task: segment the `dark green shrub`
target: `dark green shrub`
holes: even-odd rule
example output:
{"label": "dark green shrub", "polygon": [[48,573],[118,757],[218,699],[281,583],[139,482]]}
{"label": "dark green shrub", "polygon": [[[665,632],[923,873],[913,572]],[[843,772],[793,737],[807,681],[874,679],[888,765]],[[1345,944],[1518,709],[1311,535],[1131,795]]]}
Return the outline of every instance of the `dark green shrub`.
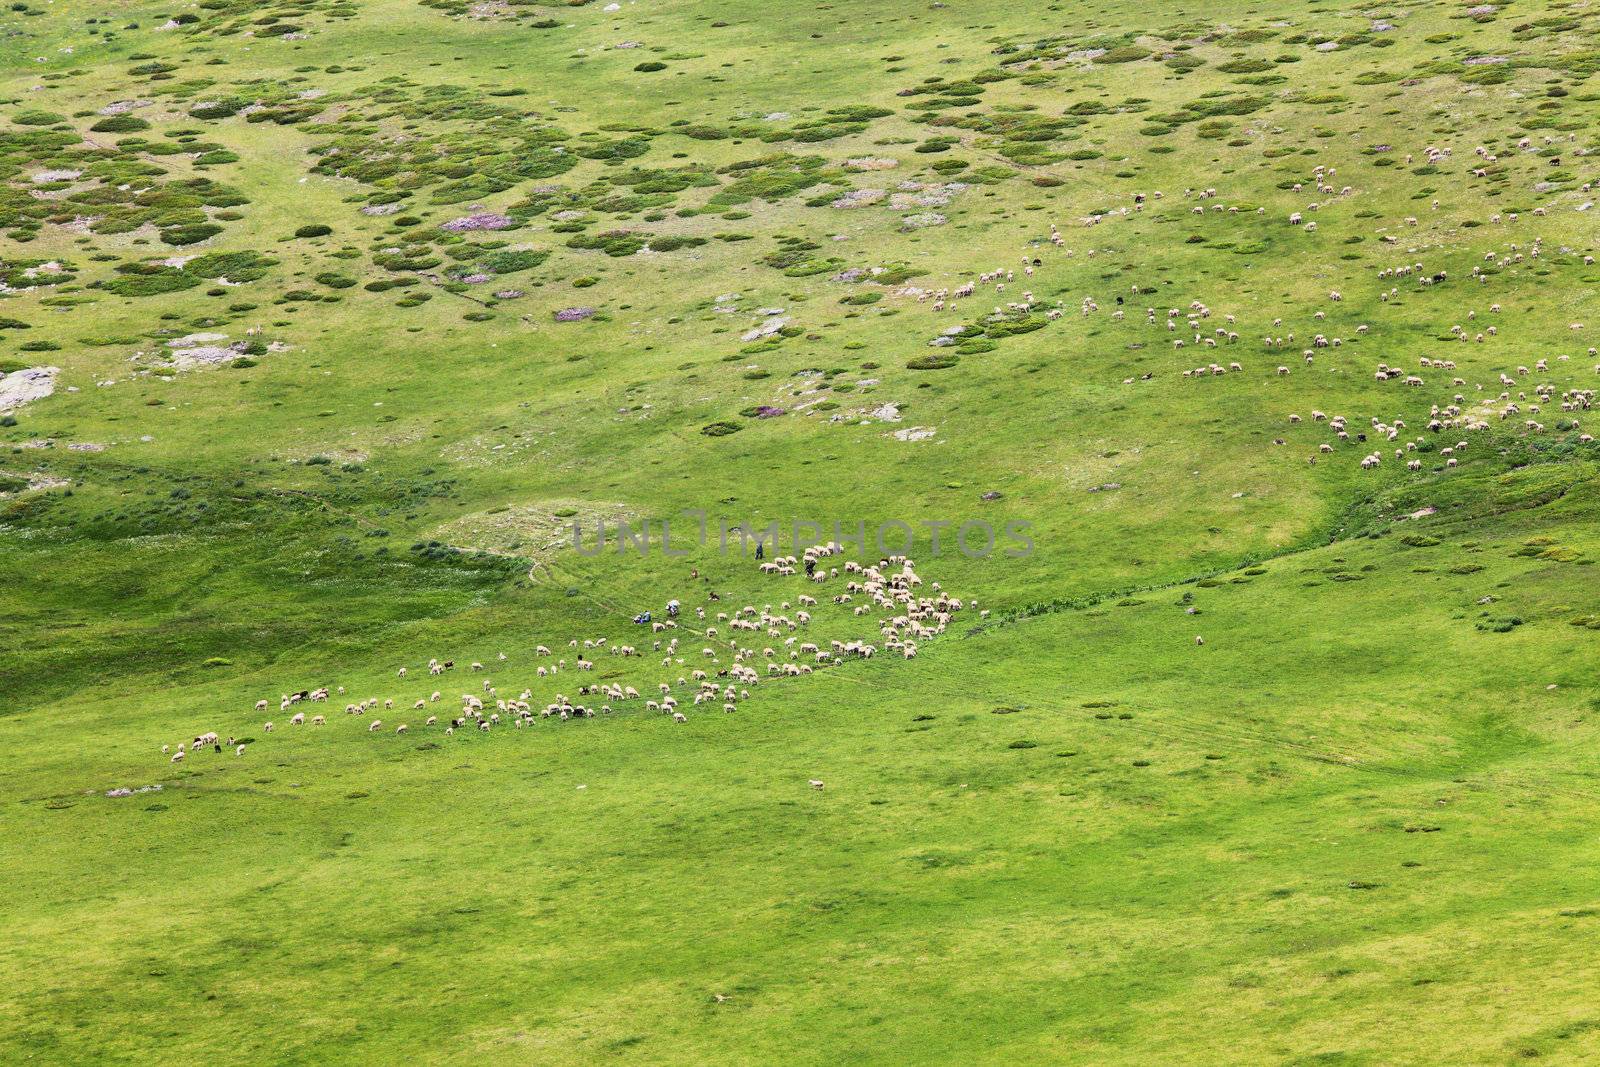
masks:
{"label": "dark green shrub", "polygon": [[110,133],[122,133],[142,131],[150,128],[150,123],[146,120],[133,115],[121,114],[106,117],[90,126],[91,132]]}

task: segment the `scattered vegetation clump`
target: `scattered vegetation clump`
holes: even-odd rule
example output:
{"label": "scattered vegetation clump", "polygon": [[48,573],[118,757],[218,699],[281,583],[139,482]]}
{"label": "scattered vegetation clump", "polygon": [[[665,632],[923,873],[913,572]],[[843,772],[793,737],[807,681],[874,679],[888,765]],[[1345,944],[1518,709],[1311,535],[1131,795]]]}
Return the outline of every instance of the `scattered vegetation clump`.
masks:
{"label": "scattered vegetation clump", "polygon": [[103,283],[105,288],[116,295],[127,297],[146,297],[164,295],[192,288],[201,284],[201,278],[182,269],[160,263],[143,262],[121,264],[116,269],[118,276]]}
{"label": "scattered vegetation clump", "polygon": [[832,167],[820,156],[799,157],[786,154],[778,154],[729,165],[720,171],[731,178],[707,203],[712,208],[736,206],[757,199],[774,202],[812,188],[830,179],[843,177],[843,171]]}
{"label": "scattered vegetation clump", "polygon": [[1092,62],[1099,64],[1116,64],[1133,62],[1147,58],[1152,54],[1147,49],[1134,45],[1123,45],[1106,51],[1100,55],[1093,57]]}
{"label": "scattered vegetation clump", "polygon": [[107,117],[99,120],[90,126],[90,131],[97,133],[122,133],[142,131],[150,128],[150,123],[145,119],[129,114],[122,114]]}

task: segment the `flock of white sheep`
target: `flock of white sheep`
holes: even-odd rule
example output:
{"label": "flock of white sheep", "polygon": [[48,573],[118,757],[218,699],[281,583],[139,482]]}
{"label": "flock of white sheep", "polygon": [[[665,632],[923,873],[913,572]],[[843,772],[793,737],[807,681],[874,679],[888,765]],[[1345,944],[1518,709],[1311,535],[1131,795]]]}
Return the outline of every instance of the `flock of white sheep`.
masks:
{"label": "flock of white sheep", "polygon": [[[691,613],[700,630],[684,616],[651,623],[650,659],[657,657],[666,677],[626,685],[624,678],[635,659],[643,666],[647,654],[636,647],[604,636],[567,642],[571,663],[542,643],[532,648],[535,684],[551,685],[557,678],[577,672],[572,698],[558,690],[537,704],[532,686],[520,686],[515,696],[507,696],[486,676],[477,691],[462,693],[457,712],[435,712],[445,695],[436,689],[408,703],[423,728],[439,728],[447,736],[465,728],[488,732],[505,723],[520,729],[539,719],[568,720],[606,715],[634,700],[680,723],[689,721],[683,706],[720,705],[724,712],[733,713],[765,679],[801,677],[852,659],[870,659],[881,652],[914,660],[920,643],[943,633],[961,610],[976,609],[976,602],[951,597],[934,581],[925,594],[913,560],[897,554],[866,565],[848,559],[829,567],[827,560],[843,555],[843,546],[831,541],[806,548],[800,556],[783,556],[757,565],[761,574],[793,577],[805,565],[813,589],[833,582],[840,591],[826,598],[801,592],[791,601],[721,611],[716,593]],[[281,694],[276,705],[290,728],[327,726],[328,715],[313,710],[347,694],[344,686],[327,685]],[[876,616],[877,636],[805,640],[823,604],[838,608],[841,621]],[[397,710],[396,698],[368,697],[344,704],[344,714],[364,723],[367,732],[409,733],[409,722],[388,726],[379,715]],[[250,743],[209,731],[160,749],[175,764],[208,749],[220,754],[225,746],[242,758]],[[424,665],[431,679],[455,670],[455,660],[432,658]],[[606,680],[592,680],[602,658],[611,660]],[[697,639],[702,646],[692,665],[685,642]],[[257,712],[270,712],[273,701],[263,698],[254,705]],[[276,721],[262,723],[263,735],[276,731]],[[484,673],[485,663],[472,661],[470,672]],[[510,662],[505,653],[496,653],[495,666]],[[400,666],[396,678],[407,679],[411,668]]]}
{"label": "flock of white sheep", "polygon": [[[1566,430],[1579,429],[1577,414],[1592,408],[1596,390],[1551,382],[1551,362],[1568,363],[1572,355],[1559,353],[1458,374],[1457,360],[1438,355],[1417,357],[1416,373],[1378,360],[1371,371],[1378,382],[1396,381],[1411,389],[1427,388],[1426,372],[1449,372],[1450,397],[1433,402],[1425,423],[1429,434],[1474,433],[1519,416],[1524,433],[1544,433],[1546,424],[1535,416],[1559,409]],[[1429,449],[1430,437],[1401,438],[1407,422],[1399,414],[1367,416],[1368,429],[1350,430],[1351,417],[1313,412],[1312,423],[1326,423],[1333,434],[1306,457],[1309,465],[1345,446],[1384,444],[1364,452],[1359,467],[1368,470],[1380,467],[1392,442],[1392,457],[1411,471],[1422,471],[1425,462],[1412,453]],[[1169,333],[1174,351],[1190,345],[1210,348],[1240,344],[1237,314],[1224,314],[1214,324],[1212,308],[1197,298],[1182,308],[1145,306],[1145,326]],[[997,296],[1017,277],[1014,268],[981,271],[975,281],[938,289],[905,286],[896,294],[930,303],[934,312],[945,312],[991,283]],[[1307,180],[1291,184],[1296,193],[1309,186],[1319,197],[1288,216],[1289,223],[1315,233],[1317,224],[1305,217],[1360,194],[1352,185],[1334,185],[1335,167],[1314,165]],[[1544,239],[1538,235],[1486,252],[1467,277],[1480,286],[1502,281],[1506,268],[1541,260]],[[1387,305],[1403,295],[1395,280],[1414,282],[1417,292],[1448,282],[1450,273],[1414,260],[1377,270],[1379,304]],[[1299,330],[1300,357],[1309,368],[1325,350],[1343,349],[1348,339],[1317,328],[1345,298],[1339,289],[1328,290],[1326,306],[1311,311],[1312,324]],[[1490,344],[1501,334],[1498,322],[1474,330],[1480,311],[1467,308],[1464,320],[1448,327],[1452,343]],[[1180,370],[1183,379],[1214,379],[1248,372],[1243,358],[1208,362]],[[1297,330],[1279,315],[1261,338],[1263,350],[1273,351],[1297,347]],[[1025,290],[1020,301],[994,306],[992,318],[1043,310],[1051,321],[1064,314],[1060,305],[1046,308]],[[1132,217],[1165,194],[1134,192],[1131,205],[1079,220],[1093,227],[1113,217]],[[1217,188],[1188,189],[1183,194],[1195,202],[1190,213],[1237,212],[1241,209],[1218,202]],[[1125,304],[1152,291],[1134,282],[1127,296],[1116,296],[1110,319],[1125,322]],[[1461,440],[1438,449],[1446,469],[1455,467],[1468,442]],[[1037,248],[1022,257],[1022,274],[1030,279],[1045,262]],[[1076,254],[1053,222],[1048,239],[1068,259]],[[1452,149],[1429,144],[1421,152],[1431,165],[1451,157]],[[1520,212],[1495,212],[1486,219],[1492,227],[1518,223]],[[1290,364],[1271,361],[1267,378],[1289,378],[1293,372]],[[1081,298],[1080,313],[1088,318],[1102,311],[1096,296]],[[1374,325],[1362,322],[1353,326],[1353,338],[1367,338]],[[1155,371],[1123,378],[1124,386],[1154,379]],[[1531,152],[1541,147],[1528,137],[1517,143],[1518,151]],[[1498,157],[1480,145],[1474,154],[1491,163]],[[1500,318],[1503,305],[1491,302],[1485,315]],[[1397,233],[1384,233],[1381,241],[1392,246],[1402,240]],[[1497,381],[1470,381],[1472,373],[1495,375]],[[1402,229],[1419,227],[1418,217],[1405,217]],[[1546,217],[1545,207],[1530,210],[1531,217]],[[1585,182],[1579,192],[1589,194],[1597,183]],[[1583,331],[1583,322],[1570,322],[1570,332]],[[1291,426],[1303,422],[1299,414],[1288,415]],[[1600,356],[1600,349],[1587,347],[1587,357]],[[1545,136],[1543,147],[1557,144],[1557,138]],[[1584,432],[1578,441],[1592,444],[1592,436]],[[1581,262],[1592,266],[1595,257],[1585,254]],[[1089,258],[1110,249],[1088,249]],[[1272,444],[1287,445],[1280,436]]]}

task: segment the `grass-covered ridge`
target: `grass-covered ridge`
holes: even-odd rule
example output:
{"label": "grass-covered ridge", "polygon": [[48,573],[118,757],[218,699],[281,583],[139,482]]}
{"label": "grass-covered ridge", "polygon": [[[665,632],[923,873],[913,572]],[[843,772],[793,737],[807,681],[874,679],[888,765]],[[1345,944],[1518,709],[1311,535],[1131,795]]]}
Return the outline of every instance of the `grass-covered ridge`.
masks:
{"label": "grass-covered ridge", "polygon": [[[1594,917],[1593,655],[1600,632],[1595,223],[1596,26],[1579,3],[1425,3],[1387,10],[1226,3],[1200,12],[1127,4],[579,3],[342,0],[177,6],[30,0],[0,10],[0,734],[5,751],[0,1057],[7,1062],[923,1062],[1585,1062],[1600,1045],[1584,962]],[[925,636],[859,588],[875,547],[823,559],[842,573],[816,585],[716,551],[715,522],[912,525],[919,596],[946,599]],[[714,534],[687,554],[572,551],[570,523],[690,530],[703,512]],[[956,529],[1026,521],[1034,552],[964,556]],[[685,607],[673,632],[630,622],[673,597]],[[501,721],[451,730],[469,693]],[[325,686],[331,700],[280,707],[283,695]]]}

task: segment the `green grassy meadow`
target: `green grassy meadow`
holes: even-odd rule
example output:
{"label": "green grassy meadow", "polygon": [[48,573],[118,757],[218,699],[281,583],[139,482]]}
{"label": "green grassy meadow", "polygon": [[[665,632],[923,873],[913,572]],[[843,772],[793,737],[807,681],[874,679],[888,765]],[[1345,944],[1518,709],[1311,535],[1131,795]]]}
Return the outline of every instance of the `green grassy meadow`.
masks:
{"label": "green grassy meadow", "polygon": [[[206,0],[190,5],[23,0],[0,9],[0,1055],[2,1063],[531,1063],[1583,1064],[1600,1058],[1591,940],[1599,929],[1600,447],[1594,442],[1600,26],[1583,3],[1427,3],[1360,11],[1326,4],[883,3]],[[893,611],[835,579],[772,574],[717,544],[717,521],[781,527],[908,523],[921,594],[967,601],[907,659],[884,639]],[[654,552],[575,552],[567,524],[607,518],[655,530]],[[962,524],[1025,522],[1034,551],[967,556],[952,543]],[[444,732],[464,693],[502,701],[527,690],[532,719]],[[743,650],[761,674],[731,714],[690,695]],[[788,641],[874,641],[879,653],[784,676]],[[714,617],[746,606],[792,616],[803,594],[820,601],[798,630],[735,631]],[[677,598],[680,626],[655,634],[631,618]],[[536,714],[559,694],[607,712],[568,720]],[[639,701],[579,695],[590,683],[636,686]],[[643,706],[667,682],[686,721]],[[325,686],[328,702],[279,708],[283,695]],[[823,561],[878,563],[875,543]],[[211,730],[227,744],[169,751]]]}

